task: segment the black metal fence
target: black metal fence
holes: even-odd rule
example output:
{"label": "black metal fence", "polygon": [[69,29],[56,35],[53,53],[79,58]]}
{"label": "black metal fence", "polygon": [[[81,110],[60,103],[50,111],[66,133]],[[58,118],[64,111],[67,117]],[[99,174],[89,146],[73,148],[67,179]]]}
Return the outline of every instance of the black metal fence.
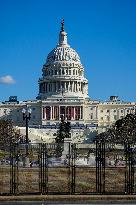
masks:
{"label": "black metal fence", "polygon": [[[125,142],[123,145],[106,143],[103,141],[97,141],[95,144],[72,144],[68,143],[60,144],[21,144],[11,144],[10,149],[6,148],[0,149],[0,195],[8,195],[31,194],[136,194],[136,145]],[[26,149],[28,149],[28,153],[26,156]]]}

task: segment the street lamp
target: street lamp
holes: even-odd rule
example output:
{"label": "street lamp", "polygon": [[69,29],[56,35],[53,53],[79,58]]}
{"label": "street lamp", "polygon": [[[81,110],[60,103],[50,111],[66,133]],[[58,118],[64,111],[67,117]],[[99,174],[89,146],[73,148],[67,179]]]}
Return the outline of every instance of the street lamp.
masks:
{"label": "street lamp", "polygon": [[23,114],[23,120],[25,120],[26,124],[26,157],[28,154],[28,142],[29,144],[28,135],[28,122],[31,118],[31,109],[30,108],[28,109],[23,108],[22,112]]}

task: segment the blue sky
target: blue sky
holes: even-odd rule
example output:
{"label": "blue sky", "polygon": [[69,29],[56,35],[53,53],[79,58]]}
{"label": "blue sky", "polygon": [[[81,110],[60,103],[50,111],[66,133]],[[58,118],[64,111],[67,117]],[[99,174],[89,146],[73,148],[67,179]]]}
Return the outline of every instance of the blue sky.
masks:
{"label": "blue sky", "polygon": [[104,100],[108,99],[110,95],[118,95],[123,101],[136,101],[136,27],[136,0],[130,0],[70,0],[66,1],[62,0],[54,0],[50,1],[44,0],[0,0],[0,101],[7,100],[10,95],[17,95],[19,100],[35,99],[38,93],[38,79],[42,74],[42,67],[46,60],[47,55],[56,45],[58,41],[58,36],[60,28],[60,22],[63,17],[65,20],[65,29],[68,34],[68,41],[72,48],[76,50],[80,56],[81,61],[85,68],[85,73],[89,81],[89,94],[92,99],[97,99]]}

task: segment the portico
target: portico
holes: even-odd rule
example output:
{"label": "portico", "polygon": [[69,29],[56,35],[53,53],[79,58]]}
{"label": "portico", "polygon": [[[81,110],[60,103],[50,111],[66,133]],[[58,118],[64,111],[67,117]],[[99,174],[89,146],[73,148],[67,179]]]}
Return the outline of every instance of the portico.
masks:
{"label": "portico", "polygon": [[65,119],[70,120],[82,120],[83,118],[83,106],[67,106],[61,105],[53,106],[55,105],[49,106],[47,105],[42,108],[42,115],[43,120],[60,120],[60,119],[63,115]]}

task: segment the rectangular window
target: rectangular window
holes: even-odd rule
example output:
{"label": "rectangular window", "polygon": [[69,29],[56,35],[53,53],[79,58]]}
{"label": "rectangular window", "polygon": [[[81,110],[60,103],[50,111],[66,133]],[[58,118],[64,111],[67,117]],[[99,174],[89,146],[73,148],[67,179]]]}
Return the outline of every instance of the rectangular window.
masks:
{"label": "rectangular window", "polygon": [[107,117],[107,121],[110,121],[110,117],[108,115]]}
{"label": "rectangular window", "polygon": [[114,116],[114,120],[117,120],[117,116],[115,114]]}

